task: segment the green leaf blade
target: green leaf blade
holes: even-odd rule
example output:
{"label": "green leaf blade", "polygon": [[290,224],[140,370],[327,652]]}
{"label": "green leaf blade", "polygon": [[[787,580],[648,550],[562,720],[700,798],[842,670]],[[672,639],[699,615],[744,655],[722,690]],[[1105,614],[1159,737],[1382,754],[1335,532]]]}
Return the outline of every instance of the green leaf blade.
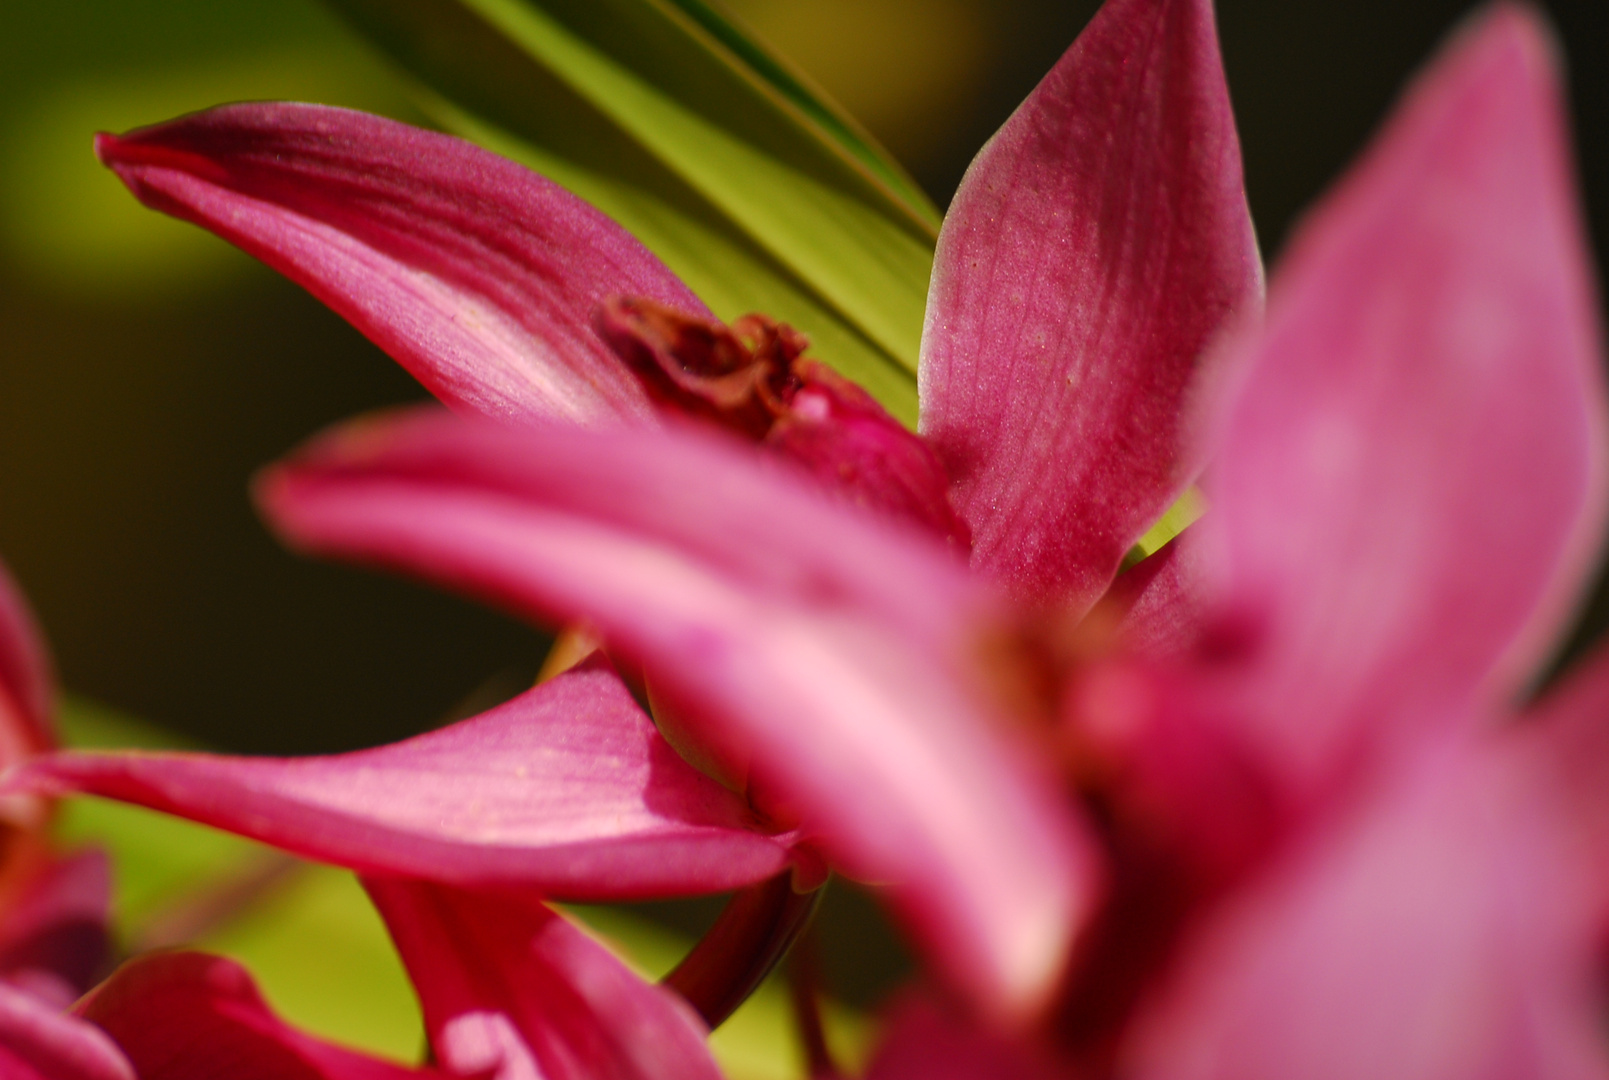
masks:
{"label": "green leaf blade", "polygon": [[732,54],[734,62],[744,64],[822,129],[825,136],[835,141],[893,189],[935,235],[942,221],[942,215],[908,173],[848,114],[783,58],[743,31],[732,17],[703,0],[665,0],[681,10]]}
{"label": "green leaf blade", "polygon": [[[915,374],[937,216],[912,204],[766,79],[759,77],[685,10],[661,0],[330,0],[395,59],[453,105],[445,125],[481,142],[489,129],[504,135],[484,145],[524,160],[601,207],[639,235],[724,317],[734,314],[720,294],[796,324],[819,344],[821,358],[865,384],[902,418],[913,419]],[[677,244],[619,206],[625,188],[671,205],[699,229],[678,228]]]}

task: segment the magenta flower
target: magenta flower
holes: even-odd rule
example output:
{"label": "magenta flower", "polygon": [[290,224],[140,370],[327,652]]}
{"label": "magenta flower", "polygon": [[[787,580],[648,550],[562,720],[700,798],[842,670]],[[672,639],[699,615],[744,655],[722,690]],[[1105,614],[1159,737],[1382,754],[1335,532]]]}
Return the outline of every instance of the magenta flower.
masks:
{"label": "magenta flower", "polygon": [[[723,332],[686,288],[620,229],[550,183],[465,143],[359,114],[297,105],[229,107],[97,144],[102,157],[146,203],[206,225],[310,287],[460,411],[535,424],[556,418],[641,426],[682,413],[714,419],[826,479],[833,490],[972,547],[974,566],[1039,604],[1082,613],[1105,591],[1126,551],[1193,478],[1179,451],[1179,406],[1208,340],[1231,315],[1258,307],[1261,283],[1209,5],[1201,0],[1114,0],[979,159],[953,208],[938,250],[922,380],[926,443],[898,428],[868,396],[800,357],[797,337],[759,317]],[[263,762],[188,756],[82,758],[61,762],[54,781],[145,802],[361,870],[477,885],[518,882],[554,898],[604,900],[723,890],[768,879],[788,868],[819,881],[819,862],[891,887],[892,896],[957,984],[1002,1017],[1033,1013],[1055,986],[1071,941],[1100,890],[1096,840],[1014,736],[982,721],[993,709],[964,675],[980,623],[1010,623],[1005,608],[943,555],[913,554],[910,543],[800,500],[790,478],[765,473],[731,491],[646,469],[575,495],[605,517],[656,505],[646,488],[674,481],[689,503],[655,512],[657,543],[689,546],[684,567],[638,542],[609,556],[621,606],[606,618],[579,592],[564,603],[445,560],[436,570],[542,616],[583,617],[604,629],[612,653],[641,664],[685,755],[743,790],[742,798],[684,764],[614,679],[601,673],[558,680],[466,725],[390,748],[318,762]],[[585,486],[598,463],[623,462],[608,435],[566,476]],[[286,497],[271,483],[263,494],[273,514]],[[979,832],[975,806],[1005,827]]]}
{"label": "magenta flower", "polygon": [[[307,282],[467,411],[518,416],[520,427],[419,415],[365,422],[320,439],[259,486],[264,511],[298,547],[409,570],[546,621],[586,620],[649,681],[713,771],[742,767],[745,799],[679,758],[603,666],[575,670],[480,718],[394,747],[304,762],[166,755],[53,758],[22,771],[36,789],[91,791],[174,811],[369,872],[453,883],[395,887],[474,899],[461,887],[520,882],[547,896],[621,897],[728,887],[814,861],[887,885],[950,996],[911,1000],[893,1019],[875,1080],[982,1075],[1541,1077],[1609,1075],[1598,1005],[1609,881],[1602,871],[1608,689],[1602,660],[1518,717],[1513,702],[1558,626],[1602,535],[1606,428],[1598,332],[1546,35],[1526,9],[1502,5],[1456,40],[1357,168],[1306,224],[1274,282],[1265,323],[1209,13],[1197,0],[1114,0],[969,172],[940,242],[922,363],[923,430],[947,473],[976,574],[959,565],[953,531],[858,511],[802,469],[678,422],[576,428],[537,415],[652,417],[653,383],[585,328],[608,294],[632,293],[699,315],[665,276],[611,286],[651,262],[563,196],[460,144],[367,119],[295,107],[220,111],[109,143],[102,151],[146,199],[205,222]],[[1209,458],[1212,511],[1183,541],[1108,585],[1133,539]],[[421,987],[457,987],[463,937],[439,925],[414,943],[379,889]],[[1204,370],[1198,358],[1226,318],[1240,323]],[[1190,394],[1201,424],[1180,421]]]}

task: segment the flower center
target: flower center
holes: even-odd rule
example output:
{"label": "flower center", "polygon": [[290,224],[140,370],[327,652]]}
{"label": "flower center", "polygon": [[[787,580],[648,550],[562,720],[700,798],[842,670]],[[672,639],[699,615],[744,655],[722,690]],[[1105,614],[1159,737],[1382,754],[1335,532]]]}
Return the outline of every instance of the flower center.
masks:
{"label": "flower center", "polygon": [[948,475],[927,442],[903,426],[862,388],[821,363],[803,356],[809,340],[796,329],[762,314],[746,314],[727,327],[642,298],[610,297],[594,315],[594,330],[637,376],[660,409],[710,423],[792,461],[841,498],[932,532],[964,552],[970,549],[970,531],[948,501]]}

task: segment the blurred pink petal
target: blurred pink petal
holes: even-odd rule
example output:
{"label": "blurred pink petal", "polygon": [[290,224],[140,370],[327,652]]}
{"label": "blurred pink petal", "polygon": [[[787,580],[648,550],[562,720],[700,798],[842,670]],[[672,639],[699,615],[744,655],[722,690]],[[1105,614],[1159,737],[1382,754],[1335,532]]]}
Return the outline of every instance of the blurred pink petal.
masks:
{"label": "blurred pink petal", "polygon": [[423,415],[398,421],[361,424],[326,438],[268,476],[259,491],[263,509],[292,543],[308,550],[395,567],[470,591],[535,618],[588,620],[624,655],[651,667],[656,686],[707,743],[746,757],[771,809],[790,815],[847,874],[893,884],[893,897],[952,978],[983,1006],[1005,1016],[1032,1009],[1051,988],[1094,888],[1092,852],[1057,791],[1004,733],[972,680],[987,601],[936,541],[842,509],[783,466],[756,462],[741,446],[690,431],[594,433],[567,427],[514,431]]}
{"label": "blurred pink petal", "polygon": [[437,1061],[453,1074],[499,1080],[594,1080],[721,1080],[705,1043],[708,1031],[678,995],[643,981],[604,947],[530,895],[472,892],[423,882],[370,878],[364,882],[386,922],[420,993],[427,1032]]}
{"label": "blurred pink petal", "polygon": [[76,1012],[106,1031],[132,1063],[139,1080],[440,1080],[447,1075],[430,1068],[411,1068],[336,1046],[295,1030],[271,1012],[245,970],[231,960],[197,953],[154,953],[127,963],[80,1004]]}
{"label": "blurred pink petal", "polygon": [[1115,580],[1106,598],[1121,614],[1119,633],[1125,647],[1136,654],[1152,656],[1178,656],[1194,645],[1202,632],[1207,600],[1206,571],[1195,531],[1187,530],[1150,556],[1133,565]]}
{"label": "blurred pink petal", "polygon": [[1466,718],[1514,694],[1553,638],[1600,541],[1606,485],[1604,400],[1593,290],[1575,201],[1551,46],[1531,11],[1505,5],[1464,35],[1415,87],[1380,139],[1302,229],[1273,281],[1266,331],[1251,346],[1241,385],[1224,416],[1212,487],[1214,510],[1199,526],[1227,575],[1223,587],[1249,656],[1248,731],[1296,791],[1306,793],[1389,744]]}
{"label": "blurred pink petal", "polygon": [[1036,1049],[977,1026],[972,1019],[931,999],[913,995],[898,1003],[885,1019],[878,1046],[866,1071],[866,1080],[1066,1080],[1071,1075]]}
{"label": "blurred pink petal", "polygon": [[7,764],[26,754],[52,748],[56,742],[52,717],[53,682],[47,650],[26,601],[5,566],[0,563],[0,764]]}
{"label": "blurred pink petal", "polygon": [[1023,597],[1043,604],[1065,597],[1082,609],[1101,595],[1128,549],[1192,478],[1181,448],[1180,406],[1204,348],[1226,319],[1260,305],[1261,269],[1243,190],[1238,143],[1221,70],[1210,0],[1109,0],[1066,55],[974,161],[951,205],[941,233],[926,317],[921,366],[922,432],[931,439],[951,474],[955,503],[973,531],[974,565],[1009,582]]}
{"label": "blurred pink petal", "polygon": [[661,982],[678,993],[712,1029],[734,1013],[774,970],[802,934],[808,929],[822,899],[825,870],[807,866],[736,893],[694,947]]}
{"label": "blurred pink petal", "polygon": [[563,674],[476,718],[390,746],[324,758],[282,759],[170,753],[75,754],[40,759],[23,769],[12,782],[60,792],[77,791],[117,798],[241,833],[293,852],[371,873],[419,875],[457,882],[518,881],[557,897],[597,900],[722,891],[773,876],[787,864],[786,849],[764,836],[742,800],[689,766],[665,742],[610,669],[594,664]]}
{"label": "blurred pink petal", "polygon": [[1609,922],[1609,879],[1600,856],[1608,807],[1604,727],[1609,681],[1602,660],[1523,722],[1499,728],[1518,679],[1534,666],[1601,535],[1605,407],[1590,281],[1570,189],[1552,59],[1543,30],[1529,10],[1503,5],[1462,35],[1417,86],[1381,141],[1304,230],[1272,284],[1267,335],[1255,340],[1223,428],[1214,507],[1195,538],[1229,573],[1215,586],[1218,677],[1239,689],[1197,715],[1209,725],[1237,713],[1273,777],[1310,804],[1280,854],[1214,907],[1200,908],[1128,1035],[1126,1075],[1183,1080],[1374,1077],[1407,1080],[1609,1077],[1601,1014],[1602,931]]}
{"label": "blurred pink petal", "polygon": [[394,357],[442,400],[461,410],[508,418],[649,419],[653,413],[642,387],[589,328],[592,310],[614,292],[646,296],[695,314],[706,313],[702,303],[640,243],[601,213],[543,177],[461,140],[362,113],[314,105],[250,104],[217,108],[122,136],[100,135],[96,151],[144,204],[208,228],[302,285]]}
{"label": "blurred pink petal", "polygon": [[[1593,653],[1576,664],[1520,721],[1523,733],[1520,748],[1541,758],[1536,767],[1546,772],[1555,797],[1563,800],[1571,820],[1597,852],[1609,850],[1609,647],[1600,642]],[[1609,862],[1595,857],[1592,865],[1602,879],[1604,898],[1609,903]],[[1609,910],[1604,915],[1609,926]]]}
{"label": "blurred pink petal", "polygon": [[951,505],[948,495],[948,476],[930,445],[894,419],[866,392],[822,363],[806,360],[796,367],[802,384],[790,400],[790,411],[771,428],[765,443],[820,479],[825,487],[847,501],[928,530],[951,543],[961,553],[970,549],[970,530]]}
{"label": "blurred pink petal", "polygon": [[[0,982],[0,1076],[8,1080],[136,1080],[136,1073],[114,1043],[94,1025],[63,1013],[36,997]],[[139,1080],[160,1080],[140,1074]]]}
{"label": "blurred pink petal", "polygon": [[637,298],[617,297],[607,299],[593,320],[599,334],[642,381],[646,391],[661,408],[715,424],[790,459],[849,501],[935,531],[966,550],[969,532],[948,501],[948,476],[929,444],[894,418],[863,389],[818,361],[801,358],[809,341],[795,329],[762,315],[746,315],[728,327]]}
{"label": "blurred pink petal", "polygon": [[1311,835],[1301,852],[1236,900],[1193,939],[1173,988],[1131,1042],[1136,1077],[1172,1080],[1269,1080],[1371,1077],[1382,1080],[1492,1080],[1609,1077],[1601,1017],[1599,950],[1606,909],[1600,853],[1573,828],[1546,774],[1526,767],[1521,730],[1487,742],[1441,749],[1401,768],[1360,808]]}
{"label": "blurred pink petal", "polygon": [[111,912],[111,874],[106,854],[96,849],[48,861],[0,912],[0,980],[26,987],[37,996],[65,1010],[101,974],[109,956],[109,923]]}
{"label": "blurred pink petal", "polygon": [[[1573,822],[1556,774],[1534,767],[1540,726],[1534,721],[1486,742],[1444,746],[1414,762],[1397,761],[1394,775],[1373,784],[1345,810],[1306,834],[1299,850],[1240,893],[1192,935],[1170,984],[1128,1040],[1132,1067],[1122,1074],[1183,1080],[1369,1076],[1413,1078],[1601,1077],[1609,1075],[1599,1019],[1601,930],[1609,910],[1598,837],[1589,837]],[[1592,721],[1601,730],[1608,679],[1598,672]],[[1596,802],[1603,807],[1605,758],[1596,759]]]}

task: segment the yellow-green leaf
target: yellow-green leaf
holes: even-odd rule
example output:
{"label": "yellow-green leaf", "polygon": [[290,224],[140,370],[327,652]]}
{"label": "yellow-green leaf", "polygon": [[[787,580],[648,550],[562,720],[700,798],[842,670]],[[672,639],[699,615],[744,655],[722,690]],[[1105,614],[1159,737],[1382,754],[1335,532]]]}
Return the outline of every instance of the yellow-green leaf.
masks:
{"label": "yellow-green leaf", "polygon": [[[914,378],[937,216],[883,176],[895,168],[862,138],[858,153],[729,47],[704,21],[666,0],[330,0],[385,49],[454,106],[439,113],[445,125],[540,169],[615,216],[688,280],[723,318],[757,309],[795,323],[817,342],[817,355],[864,384],[905,420],[915,416]],[[861,154],[878,156],[884,170],[870,168]]]}

